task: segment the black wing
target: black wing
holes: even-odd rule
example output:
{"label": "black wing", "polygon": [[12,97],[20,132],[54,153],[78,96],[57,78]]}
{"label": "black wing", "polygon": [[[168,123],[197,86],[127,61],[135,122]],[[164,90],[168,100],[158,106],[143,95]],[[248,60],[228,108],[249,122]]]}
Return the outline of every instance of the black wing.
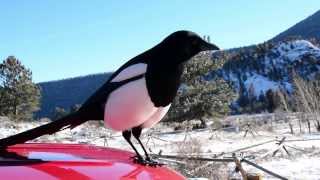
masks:
{"label": "black wing", "polygon": [[138,75],[134,77],[118,82],[111,82],[111,80],[119,74],[122,70],[131,65],[138,63],[145,62],[143,61],[138,61],[137,59],[133,59],[129,61],[116,71],[107,82],[96,91],[81,107],[77,112],[68,115],[64,117],[52,122],[29,130],[10,136],[6,138],[0,139],[0,148],[5,148],[8,146],[26,142],[27,141],[34,139],[47,134],[52,134],[58,132],[67,128],[73,128],[87,121],[92,120],[103,120],[104,116],[104,106],[107,99],[110,93],[119,87],[125,84],[139,79],[145,76],[144,74]]}

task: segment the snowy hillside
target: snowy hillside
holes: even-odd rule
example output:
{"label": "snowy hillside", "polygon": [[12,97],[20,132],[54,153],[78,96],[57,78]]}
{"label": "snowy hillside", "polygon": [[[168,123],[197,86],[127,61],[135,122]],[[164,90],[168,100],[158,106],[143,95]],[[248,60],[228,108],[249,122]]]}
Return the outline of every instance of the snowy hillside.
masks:
{"label": "snowy hillside", "polygon": [[228,61],[224,65],[222,68],[209,75],[209,78],[216,75],[222,77],[227,81],[231,83],[240,96],[247,96],[252,95],[257,98],[261,95],[265,95],[268,90],[285,89],[288,93],[292,93],[292,72],[294,71],[302,77],[308,79],[312,79],[320,74],[320,49],[308,41],[304,40],[292,40],[281,42],[276,44],[266,43],[253,47],[241,49],[239,52],[232,54]]}

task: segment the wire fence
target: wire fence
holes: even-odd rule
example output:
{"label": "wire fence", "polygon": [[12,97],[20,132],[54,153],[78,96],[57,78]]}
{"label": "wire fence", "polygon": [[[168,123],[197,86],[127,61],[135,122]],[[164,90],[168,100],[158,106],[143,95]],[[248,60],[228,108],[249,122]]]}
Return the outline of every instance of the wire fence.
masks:
{"label": "wire fence", "polygon": [[[243,167],[239,167],[241,163],[245,163],[258,169],[276,178],[285,180],[289,179],[280,174],[265,168],[251,160],[255,160],[262,159],[269,155],[275,156],[280,149],[284,149],[288,156],[290,156],[289,150],[290,148],[294,150],[301,151],[304,153],[310,153],[298,147],[291,145],[287,144],[291,142],[304,141],[319,141],[320,139],[286,139],[286,137],[282,137],[281,139],[278,138],[254,144],[237,149],[230,151],[226,152],[206,154],[207,155],[199,154],[184,154],[183,156],[176,154],[165,155],[159,154],[152,154],[152,156],[164,161],[168,161],[172,163],[177,163],[181,164],[186,163],[187,160],[208,162],[203,165],[199,167],[194,170],[195,171],[209,165],[211,161],[212,162],[219,162],[236,163],[237,168],[243,169],[241,173],[244,178],[246,173]],[[244,155],[243,151],[246,150],[267,144],[274,142],[276,146],[266,153],[259,156],[251,154],[252,155]],[[238,160],[240,161],[240,164],[235,162]],[[209,156],[211,157],[204,157]]]}
{"label": "wire fence", "polygon": [[[289,138],[276,136],[268,136],[261,134],[256,133],[255,136],[263,136],[271,139],[260,142],[235,149],[229,151],[221,152],[207,152],[187,153],[182,156],[178,154],[172,154],[152,153],[151,156],[162,161],[172,164],[185,164],[190,163],[186,161],[200,161],[204,163],[189,172],[190,174],[210,165],[213,163],[234,163],[237,169],[242,169],[241,173],[244,180],[247,174],[242,165],[244,163],[256,168],[260,170],[269,175],[279,179],[289,179],[286,177],[276,172],[266,168],[255,162],[263,160],[268,156],[271,158],[276,156],[279,151],[284,151],[288,156],[292,156],[291,155],[290,151],[298,151],[302,153],[312,153],[300,147],[291,144],[294,142],[311,141],[320,141],[320,138]],[[205,132],[214,133],[217,131],[229,130],[233,128],[229,127],[213,128],[209,127],[204,129],[192,130],[183,130],[168,132],[151,132],[144,135],[146,141],[146,145],[148,146],[153,143],[155,146],[157,143],[151,141],[160,141],[171,144],[177,142],[172,140],[163,138],[162,136],[180,134],[184,134],[183,141],[187,141],[193,135],[190,133],[199,132]],[[249,150],[264,145],[268,145],[270,150],[263,154],[255,154],[247,151]],[[117,135],[110,133],[106,134],[95,139],[101,138],[105,139],[105,145],[108,146],[108,140],[110,140],[121,137],[121,135]],[[250,131],[250,128],[256,128],[253,126],[251,127],[243,128],[238,132],[243,134],[247,131]]]}
{"label": "wire fence", "polygon": [[[183,141],[191,140],[193,133],[199,133],[203,132],[208,134],[212,137],[219,136],[218,132],[225,131],[229,131],[243,134],[243,138],[252,137],[262,137],[267,138],[267,140],[228,151],[220,152],[206,152],[186,153],[181,156],[181,154],[162,154],[162,152],[156,153],[152,153],[152,156],[162,161],[172,164],[186,164],[190,161],[200,161],[204,163],[188,172],[191,173],[195,172],[205,167],[210,166],[213,162],[218,163],[234,163],[237,169],[242,169],[242,176],[247,177],[244,168],[240,165],[244,163],[254,167],[274,177],[281,179],[287,179],[287,178],[258,164],[257,161],[266,160],[266,157],[275,157],[281,150],[290,157],[293,151],[297,151],[301,153],[308,154],[313,152],[292,144],[293,142],[312,141],[320,141],[320,133],[317,134],[317,129],[313,128],[312,131],[308,130],[310,134],[319,135],[319,138],[315,137],[311,137],[291,138],[281,137],[282,135],[291,134],[293,130],[298,133],[301,132],[301,128],[308,129],[307,121],[302,121],[296,118],[300,114],[295,114],[293,115],[289,115],[274,117],[270,117],[271,120],[264,120],[260,117],[247,120],[232,126],[210,127],[199,129],[190,129],[190,128],[165,132],[162,132],[153,130],[143,136],[146,142],[146,146],[156,146],[158,141],[169,144],[175,143],[182,140],[181,139],[177,140],[168,139],[164,136],[171,135],[180,135],[184,136]],[[109,141],[120,137],[122,136],[119,134],[108,133],[93,140],[104,139],[104,145],[109,146]],[[260,154],[256,154],[249,150],[264,145],[268,145],[269,150],[267,152]],[[272,131],[277,133],[260,133],[261,129],[266,130],[267,126],[271,127],[275,127]],[[288,131],[276,131],[279,129],[285,129]],[[320,154],[319,151],[313,154]]]}

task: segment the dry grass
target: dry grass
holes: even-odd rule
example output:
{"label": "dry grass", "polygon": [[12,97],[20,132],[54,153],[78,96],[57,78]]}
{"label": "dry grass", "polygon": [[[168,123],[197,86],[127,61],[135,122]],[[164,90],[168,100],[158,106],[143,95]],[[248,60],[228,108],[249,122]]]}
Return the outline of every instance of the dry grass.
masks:
{"label": "dry grass", "polygon": [[[171,167],[173,168],[182,174],[187,177],[204,177],[210,179],[217,180],[224,179],[228,179],[227,164],[228,163],[217,163],[192,160],[185,159],[180,162],[184,162],[173,166]],[[185,156],[191,154],[195,156],[195,157],[199,156],[200,158],[202,151],[202,146],[203,146],[198,140],[194,139],[189,139],[191,140],[187,140],[177,143],[176,146],[177,150],[177,154],[180,156]]]}

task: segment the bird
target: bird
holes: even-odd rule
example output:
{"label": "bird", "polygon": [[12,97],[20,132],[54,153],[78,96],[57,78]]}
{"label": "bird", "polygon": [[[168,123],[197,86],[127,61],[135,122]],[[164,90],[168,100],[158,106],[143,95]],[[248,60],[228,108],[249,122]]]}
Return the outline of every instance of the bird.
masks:
{"label": "bird", "polygon": [[[73,128],[89,120],[104,120],[105,126],[116,131],[121,131],[124,138],[135,152],[134,162],[145,165],[158,165],[161,164],[151,159],[140,139],[141,134],[143,129],[152,127],[160,121],[168,111],[172,102],[177,94],[185,64],[190,59],[197,54],[203,51],[210,51],[219,50],[218,46],[204,40],[197,34],[191,31],[185,30],[180,30],[170,34],[158,44],[146,51],[136,56],[125,63],[117,70],[113,73],[109,79],[83,103],[79,110],[47,124],[7,137],[0,140],[0,148],[4,149],[9,146],[25,142],[39,137],[46,134],[52,134],[67,128]],[[131,141],[131,135],[137,140],[144,152],[145,158],[141,155]]]}

